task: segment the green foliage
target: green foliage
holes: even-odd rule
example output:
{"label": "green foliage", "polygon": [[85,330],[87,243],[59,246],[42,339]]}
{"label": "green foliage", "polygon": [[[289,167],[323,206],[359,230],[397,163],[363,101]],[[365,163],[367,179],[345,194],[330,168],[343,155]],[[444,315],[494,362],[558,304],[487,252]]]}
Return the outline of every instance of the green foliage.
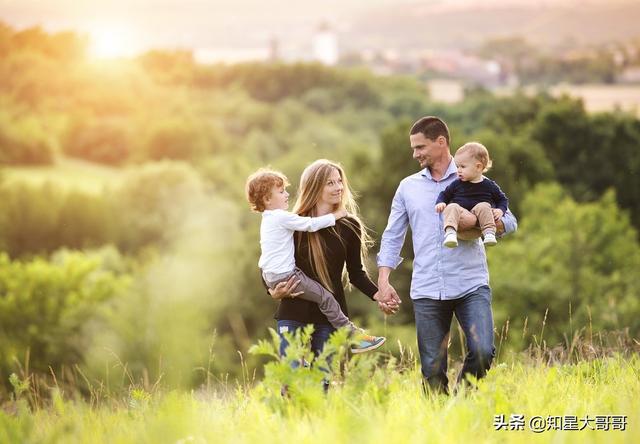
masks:
{"label": "green foliage", "polygon": [[[522,328],[524,319],[528,318],[529,329],[540,338],[543,327],[545,339],[552,344],[562,341],[564,334],[572,338],[582,327],[602,331],[628,328],[633,338],[640,334],[639,309],[637,288],[640,284],[636,270],[640,267],[640,250],[636,231],[631,227],[628,216],[617,207],[614,194],[611,190],[596,202],[585,204],[576,203],[558,184],[537,186],[522,203],[522,216],[517,235],[490,253],[489,261],[495,298],[496,324],[501,325],[506,318],[510,318],[512,331]],[[543,319],[548,308],[546,324]]]}
{"label": "green foliage", "polygon": [[[634,420],[640,407],[640,387],[637,376],[640,364],[637,356],[628,357],[617,356],[586,362],[550,366],[538,363],[523,363],[522,359],[508,361],[495,368],[472,390],[460,390],[454,397],[424,396],[421,390],[419,373],[415,368],[401,373],[395,368],[386,369],[384,383],[377,379],[370,383],[348,378],[344,385],[332,386],[326,395],[320,394],[318,404],[310,408],[291,398],[281,398],[271,403],[264,402],[262,387],[225,393],[209,391],[179,392],[171,391],[153,396],[144,409],[133,410],[119,397],[91,406],[81,402],[66,400],[59,407],[39,409],[33,413],[24,408],[12,415],[0,409],[0,439],[4,442],[196,442],[274,443],[293,441],[310,443],[349,442],[421,443],[426,442],[495,442],[518,443],[531,441],[534,435],[529,428],[529,421],[534,415],[543,417],[575,415],[579,426],[595,427],[594,416],[614,415],[627,417],[625,430],[567,431],[549,429],[537,435],[541,442],[556,440],[571,443],[627,443],[637,435],[638,425]],[[511,414],[522,414],[525,420],[524,430],[495,430],[495,417],[502,414],[508,423]],[[379,391],[387,392],[387,396],[378,396]],[[587,415],[592,421],[582,424]]]}
{"label": "green foliage", "polygon": [[119,165],[125,163],[132,151],[133,137],[126,122],[120,119],[101,119],[87,122],[83,121],[76,121],[69,130],[64,145],[64,151],[68,155],[99,163],[111,165]]}
{"label": "green foliage", "polygon": [[53,160],[54,148],[52,140],[48,135],[41,121],[34,117],[25,117],[19,118],[10,116],[6,110],[0,110],[0,164],[10,165],[27,164],[50,164]]}
{"label": "green foliage", "polygon": [[[249,349],[249,353],[268,356],[276,360],[265,365],[265,376],[257,390],[257,394],[275,409],[281,409],[283,396],[297,408],[313,410],[321,408],[324,401],[323,383],[331,382],[333,388],[342,385],[359,387],[347,397],[351,399],[361,396],[357,391],[370,388],[381,382],[376,376],[375,355],[347,356],[347,349],[357,341],[349,338],[347,329],[342,329],[333,333],[318,356],[314,356],[310,346],[313,329],[313,324],[292,333],[283,333],[288,344],[285,356],[279,356],[280,338],[274,329],[269,329],[271,341],[262,340]],[[381,386],[377,386],[378,391],[386,389]]]}
{"label": "green foliage", "polygon": [[21,380],[15,373],[11,373],[9,377],[9,381],[14,391],[15,397],[18,398],[25,392],[29,390],[30,386],[30,379]]}
{"label": "green foliage", "polygon": [[0,357],[0,376],[4,379],[18,362],[23,362],[26,357],[28,369],[35,372],[48,373],[49,367],[56,368],[64,364],[68,365],[81,362],[89,340],[83,333],[86,323],[99,314],[96,310],[99,305],[115,297],[127,284],[127,276],[114,272],[103,258],[113,254],[108,252],[92,254],[61,252],[48,261],[38,258],[28,261],[13,261],[5,254],[0,254]]}
{"label": "green foliage", "polygon": [[121,232],[119,236],[119,245],[126,251],[135,251],[143,247],[153,245],[160,245],[168,239],[172,238],[174,228],[180,226],[179,221],[184,217],[184,208],[192,203],[190,197],[202,192],[203,185],[197,173],[187,164],[166,161],[154,164],[149,164],[131,172],[125,178],[120,188],[115,193],[115,202],[116,214],[120,214],[119,225]]}
{"label": "green foliage", "polygon": [[95,247],[115,242],[116,233],[114,229],[111,203],[100,196],[95,196],[74,191],[68,192],[49,183],[36,187],[16,182],[0,183],[0,249],[8,252],[11,257],[18,257],[30,254],[52,252],[62,247],[77,248]]}
{"label": "green foliage", "polygon": [[192,52],[184,50],[165,51],[159,50],[151,50],[138,57],[138,63],[157,81],[161,83],[178,84],[189,83],[192,79],[196,64]]}
{"label": "green foliage", "polygon": [[613,185],[622,205],[631,211],[632,219],[637,228],[640,218],[640,206],[639,195],[636,191],[640,186],[640,151],[636,148],[640,142],[640,121],[631,115],[616,113],[588,115],[580,101],[566,98],[548,104],[541,109],[531,130],[531,135],[544,149],[556,172],[556,176],[559,182],[570,189],[574,198],[581,200],[594,200]]}
{"label": "green foliage", "polygon": [[526,133],[511,134],[494,132],[493,130],[487,129],[473,134],[468,138],[482,142],[488,149],[494,166],[485,174],[498,183],[509,199],[509,207],[511,211],[518,215],[524,198],[537,183],[553,180],[555,174],[551,163],[548,159],[543,148],[535,141],[528,137]]}
{"label": "green foliage", "polygon": [[147,139],[142,158],[155,161],[167,159],[172,160],[193,160],[204,157],[208,152],[212,152],[210,140],[217,136],[212,127],[207,127],[201,123],[185,117],[172,117],[155,123],[148,131]]}

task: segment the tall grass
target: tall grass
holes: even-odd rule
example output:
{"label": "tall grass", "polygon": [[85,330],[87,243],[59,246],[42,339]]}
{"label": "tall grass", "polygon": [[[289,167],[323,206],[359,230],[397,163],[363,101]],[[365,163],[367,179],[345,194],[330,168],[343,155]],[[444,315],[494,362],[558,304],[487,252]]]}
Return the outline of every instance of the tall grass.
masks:
{"label": "tall grass", "polygon": [[[264,378],[257,380],[247,368],[243,379],[233,382],[220,380],[191,392],[173,391],[159,383],[145,386],[133,381],[127,393],[109,394],[88,402],[76,393],[65,393],[60,387],[52,386],[48,399],[37,398],[28,377],[16,375],[12,378],[14,396],[0,411],[0,442],[129,443],[197,443],[220,442],[248,443],[315,442],[382,442],[386,443],[463,442],[637,442],[640,432],[640,360],[636,343],[622,332],[600,338],[577,334],[568,346],[549,348],[542,342],[535,343],[525,352],[502,355],[484,379],[463,385],[450,397],[423,393],[418,362],[406,349],[397,358],[386,353],[347,356],[348,339],[341,331],[333,336],[323,354],[314,359],[307,347],[310,330],[291,338],[288,357],[277,359],[278,339],[274,332],[272,341],[260,341],[252,352],[273,356],[266,365]],[[522,430],[495,430],[495,415],[522,414],[523,418],[574,415],[580,418],[608,415],[627,416],[626,430],[549,431],[534,433],[527,427]],[[452,362],[450,373],[453,380],[461,362]],[[330,387],[325,393],[321,382],[329,373]],[[302,360],[314,363],[308,367],[291,365]]]}

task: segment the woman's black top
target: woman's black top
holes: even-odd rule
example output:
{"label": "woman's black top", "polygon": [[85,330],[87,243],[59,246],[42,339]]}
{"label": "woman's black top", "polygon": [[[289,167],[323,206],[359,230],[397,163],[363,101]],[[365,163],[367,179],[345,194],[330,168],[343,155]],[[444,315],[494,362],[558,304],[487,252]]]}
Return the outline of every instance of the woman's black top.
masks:
{"label": "woman's black top", "polygon": [[[366,273],[361,260],[360,253],[361,239],[354,229],[359,229],[359,225],[355,219],[347,217],[351,223],[347,223],[344,219],[339,219],[334,227],[327,228],[317,231],[324,243],[324,250],[328,273],[333,287],[333,293],[345,315],[349,317],[342,281],[342,272],[346,263],[349,280],[352,284],[371,299],[378,289]],[[297,298],[286,298],[281,300],[274,318],[281,320],[292,320],[307,323],[329,323],[327,319],[321,312],[316,303]],[[308,277],[320,282],[310,263],[308,238],[309,233],[297,231],[294,235],[296,264]]]}

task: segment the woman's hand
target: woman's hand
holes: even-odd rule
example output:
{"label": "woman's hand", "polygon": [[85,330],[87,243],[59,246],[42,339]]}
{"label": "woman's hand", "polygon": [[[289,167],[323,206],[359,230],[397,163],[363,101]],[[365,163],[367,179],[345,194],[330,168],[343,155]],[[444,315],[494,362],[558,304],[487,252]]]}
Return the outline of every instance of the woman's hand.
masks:
{"label": "woman's hand", "polygon": [[[380,291],[379,291],[374,294],[373,298],[377,303],[380,310],[387,315],[391,315],[396,313],[399,308],[398,302],[396,300],[392,299],[388,301],[385,301]],[[392,286],[391,288],[393,293],[397,296]]]}
{"label": "woman's hand", "polygon": [[301,281],[295,277],[297,276],[292,276],[288,281],[284,281],[279,283],[272,289],[268,289],[269,294],[271,295],[274,300],[280,300],[284,298],[293,298],[298,296],[304,293],[303,291],[295,292],[294,291]]}

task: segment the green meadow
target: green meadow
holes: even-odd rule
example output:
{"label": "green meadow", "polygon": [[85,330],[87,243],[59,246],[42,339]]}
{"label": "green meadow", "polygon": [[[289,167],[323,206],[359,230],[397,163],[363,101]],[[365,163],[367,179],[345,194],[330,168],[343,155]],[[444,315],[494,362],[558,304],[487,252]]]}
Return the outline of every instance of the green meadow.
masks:
{"label": "green meadow", "polygon": [[[304,340],[292,342],[295,358],[275,359],[266,365],[266,376],[257,380],[250,377],[223,384],[217,383],[188,392],[168,389],[160,383],[148,389],[132,386],[127,394],[115,396],[96,387],[88,400],[68,398],[55,385],[46,401],[34,398],[34,391],[15,382],[14,400],[0,412],[0,442],[59,443],[277,443],[290,440],[304,443],[349,442],[384,443],[455,443],[459,442],[506,443],[634,443],[640,435],[640,360],[637,354],[599,351],[593,359],[570,359],[560,362],[554,360],[553,352],[539,347],[517,355],[510,355],[496,364],[484,379],[459,385],[452,396],[425,394],[421,388],[419,368],[412,356],[404,355],[397,359],[387,354],[370,354],[347,358],[339,338],[334,338],[329,345],[334,358],[328,365],[324,354],[319,357],[319,364],[330,367],[330,388],[324,392],[321,381],[327,374],[314,367],[291,369],[291,362],[304,356]],[[267,354],[276,352],[271,344],[263,342],[254,349]],[[454,362],[449,377],[454,379],[461,362]],[[285,382],[287,387],[285,396],[280,390]],[[585,343],[585,352],[593,347]]]}

